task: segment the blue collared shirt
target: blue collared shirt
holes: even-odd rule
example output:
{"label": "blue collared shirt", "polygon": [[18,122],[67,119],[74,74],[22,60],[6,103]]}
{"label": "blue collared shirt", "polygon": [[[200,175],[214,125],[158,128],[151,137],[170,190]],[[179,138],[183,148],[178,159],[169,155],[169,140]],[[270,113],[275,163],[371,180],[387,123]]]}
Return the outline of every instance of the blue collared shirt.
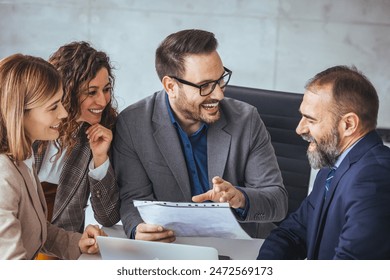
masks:
{"label": "blue collared shirt", "polygon": [[204,123],[201,126],[196,132],[189,136],[183,130],[178,122],[176,121],[169,103],[168,97],[166,94],[166,101],[169,115],[172,123],[175,127],[181,140],[180,143],[185,156],[190,182],[191,188],[191,193],[193,196],[207,192],[210,189],[208,181],[208,174],[207,151],[207,133],[208,125]]}

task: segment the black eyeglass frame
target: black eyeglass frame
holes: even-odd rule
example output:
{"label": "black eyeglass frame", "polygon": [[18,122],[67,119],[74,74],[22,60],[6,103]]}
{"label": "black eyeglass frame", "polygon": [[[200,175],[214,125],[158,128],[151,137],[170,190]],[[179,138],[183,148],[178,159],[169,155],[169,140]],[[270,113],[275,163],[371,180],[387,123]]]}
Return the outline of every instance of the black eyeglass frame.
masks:
{"label": "black eyeglass frame", "polygon": [[[221,89],[225,88],[228,84],[230,80],[232,73],[232,71],[225,67],[223,67],[226,73],[225,73],[217,80],[212,81],[204,83],[205,84],[198,85],[185,80],[179,78],[174,76],[168,76],[178,81],[183,84],[191,86],[199,89],[199,92],[200,96],[207,96],[211,94],[214,90],[219,82],[228,76],[228,78],[226,82],[223,86],[220,86]],[[206,94],[202,94],[202,89],[212,83],[213,85],[210,92]]]}

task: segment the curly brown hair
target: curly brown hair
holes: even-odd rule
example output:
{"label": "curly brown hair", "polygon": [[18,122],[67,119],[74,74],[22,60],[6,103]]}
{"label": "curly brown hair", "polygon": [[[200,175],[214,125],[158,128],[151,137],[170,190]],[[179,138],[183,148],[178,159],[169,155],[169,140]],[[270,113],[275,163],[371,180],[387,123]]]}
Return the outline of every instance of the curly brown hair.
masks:
{"label": "curly brown hair", "polygon": [[[114,86],[115,78],[113,74],[113,67],[108,56],[105,52],[94,49],[88,42],[81,41],[79,42],[73,42],[62,46],[50,56],[49,61],[59,72],[62,77],[63,88],[64,92],[63,105],[68,112],[68,117],[64,120],[60,130],[59,146],[62,151],[65,147],[69,153],[76,143],[75,135],[79,129],[80,125],[77,121],[81,115],[80,104],[81,104],[80,97],[83,93],[87,91],[90,81],[95,78],[99,70],[103,68],[107,69],[112,87]],[[102,115],[101,124],[109,129],[113,130],[118,113],[116,101],[112,92],[110,102],[105,108]]]}

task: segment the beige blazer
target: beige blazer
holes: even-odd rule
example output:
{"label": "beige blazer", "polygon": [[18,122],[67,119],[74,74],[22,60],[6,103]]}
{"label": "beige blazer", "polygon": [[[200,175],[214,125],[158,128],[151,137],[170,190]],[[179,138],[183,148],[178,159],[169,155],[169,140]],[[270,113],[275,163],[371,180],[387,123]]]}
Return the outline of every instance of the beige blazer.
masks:
{"label": "beige blazer", "polygon": [[81,237],[80,233],[67,232],[47,222],[46,218],[47,212],[46,204],[42,188],[37,178],[36,173],[32,174],[27,166],[22,162],[12,162],[7,155],[0,154],[0,259],[32,259],[41,251],[53,255],[63,259],[77,259],[81,254],[78,246],[78,242]]}

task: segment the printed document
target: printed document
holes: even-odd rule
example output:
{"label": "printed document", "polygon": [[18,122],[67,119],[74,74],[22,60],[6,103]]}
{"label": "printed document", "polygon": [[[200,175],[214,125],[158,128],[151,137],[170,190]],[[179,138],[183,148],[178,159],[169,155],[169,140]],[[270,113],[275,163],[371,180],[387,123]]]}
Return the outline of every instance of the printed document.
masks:
{"label": "printed document", "polygon": [[182,203],[158,201],[145,201],[135,200],[134,205],[138,210],[145,223],[161,225],[165,228],[173,230],[177,237],[213,237],[237,239],[251,239],[251,237],[242,229],[231,210],[228,203]]}

